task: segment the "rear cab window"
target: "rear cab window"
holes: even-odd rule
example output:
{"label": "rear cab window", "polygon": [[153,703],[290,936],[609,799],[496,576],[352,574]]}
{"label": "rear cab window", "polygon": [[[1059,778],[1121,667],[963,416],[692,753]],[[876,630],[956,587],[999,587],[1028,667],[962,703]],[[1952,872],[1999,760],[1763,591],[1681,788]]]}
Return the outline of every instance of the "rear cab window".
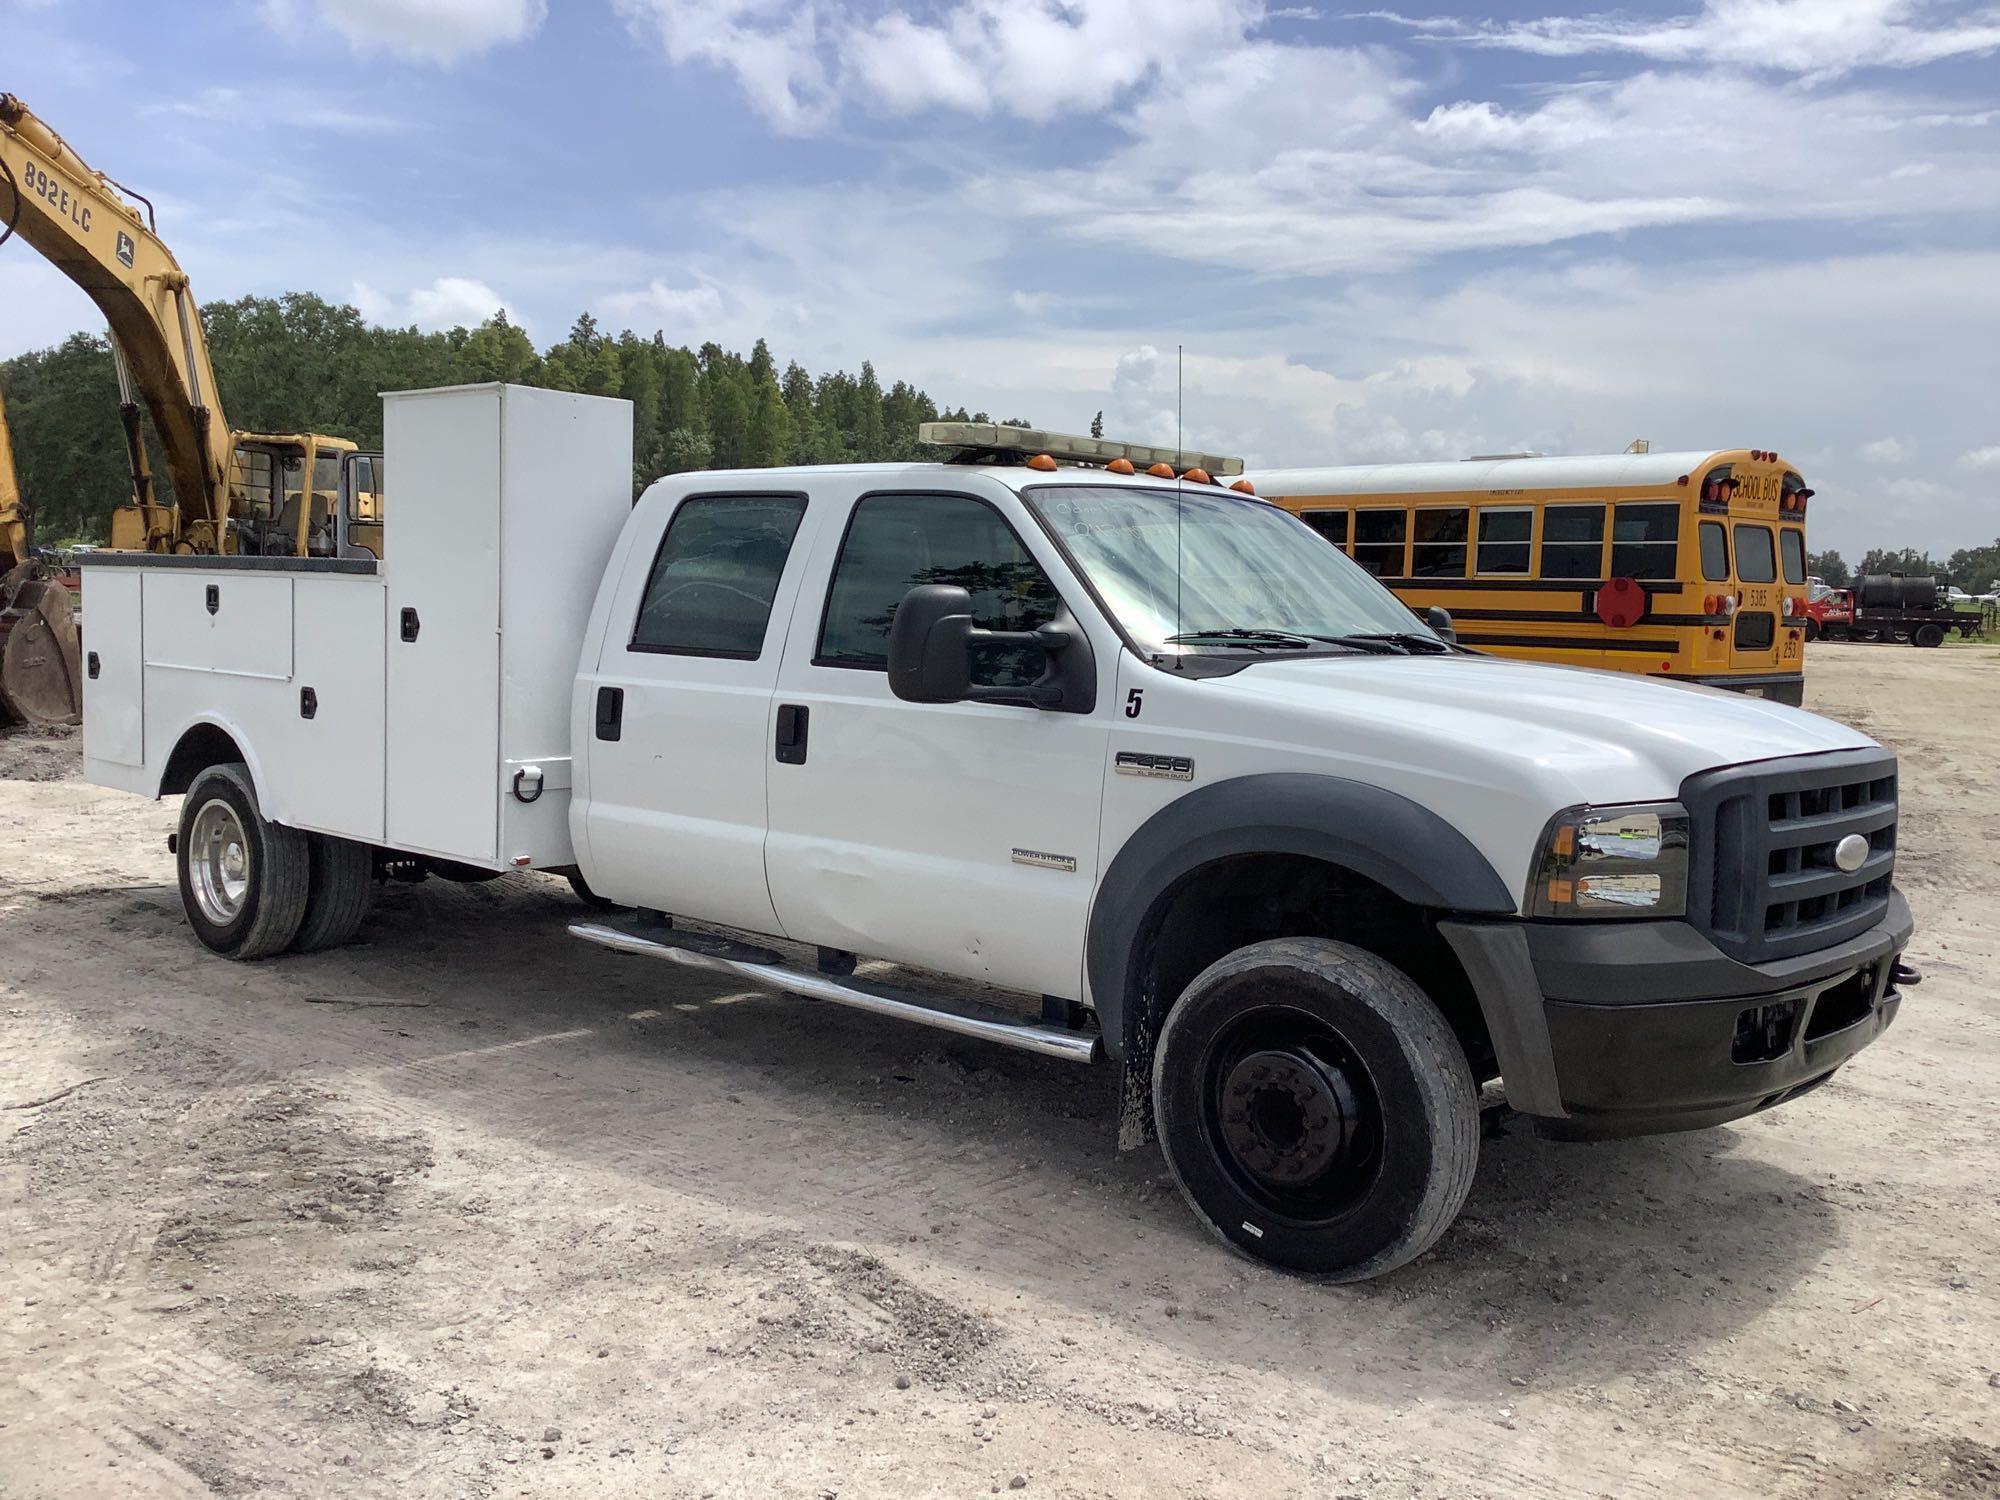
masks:
{"label": "rear cab window", "polygon": [[633,652],[755,660],[761,655],[776,591],[807,503],[803,495],[736,495],[690,496],[675,510],[655,555],[627,646]]}

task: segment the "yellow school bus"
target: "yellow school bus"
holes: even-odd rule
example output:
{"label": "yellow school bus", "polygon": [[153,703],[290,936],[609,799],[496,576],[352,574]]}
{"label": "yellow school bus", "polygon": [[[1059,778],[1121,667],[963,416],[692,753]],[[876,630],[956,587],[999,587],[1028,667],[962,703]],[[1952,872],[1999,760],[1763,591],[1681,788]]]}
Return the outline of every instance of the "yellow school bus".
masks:
{"label": "yellow school bus", "polygon": [[1460,643],[1503,655],[1644,673],[1732,688],[1793,704],[1801,702],[1806,586],[1804,520],[1811,491],[1793,466],[1768,449],[1565,457],[1499,456],[1447,462],[1266,471],[1249,475],[1258,496],[1284,507],[1385,583],[1420,615],[1436,604],[1450,612]]}

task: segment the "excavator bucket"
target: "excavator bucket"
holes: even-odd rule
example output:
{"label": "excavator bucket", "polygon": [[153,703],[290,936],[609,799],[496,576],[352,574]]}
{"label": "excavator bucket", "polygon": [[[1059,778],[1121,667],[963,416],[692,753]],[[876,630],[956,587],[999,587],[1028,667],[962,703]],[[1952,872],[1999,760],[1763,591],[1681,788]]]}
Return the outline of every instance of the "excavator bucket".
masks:
{"label": "excavator bucket", "polygon": [[34,726],[80,723],[82,687],[80,631],[73,591],[38,565],[27,562],[0,576],[0,722],[12,717]]}

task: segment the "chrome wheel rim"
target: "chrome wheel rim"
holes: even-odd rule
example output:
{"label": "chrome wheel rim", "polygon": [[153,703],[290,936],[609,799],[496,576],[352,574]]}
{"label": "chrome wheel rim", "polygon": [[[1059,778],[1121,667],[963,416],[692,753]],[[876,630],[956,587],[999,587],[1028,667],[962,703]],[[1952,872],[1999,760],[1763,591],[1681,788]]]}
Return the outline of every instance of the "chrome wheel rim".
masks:
{"label": "chrome wheel rim", "polygon": [[220,798],[206,802],[195,815],[188,834],[187,864],[193,896],[204,917],[215,926],[227,926],[242,914],[250,886],[250,853],[244,828],[234,808]]}

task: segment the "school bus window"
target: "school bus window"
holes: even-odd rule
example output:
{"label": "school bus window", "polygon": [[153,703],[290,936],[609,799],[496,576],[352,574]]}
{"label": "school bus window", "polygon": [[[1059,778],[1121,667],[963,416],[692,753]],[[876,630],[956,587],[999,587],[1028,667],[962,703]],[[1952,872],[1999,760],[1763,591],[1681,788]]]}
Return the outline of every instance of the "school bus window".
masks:
{"label": "school bus window", "polygon": [[1411,577],[1464,577],[1466,570],[1469,511],[1463,507],[1450,508],[1420,508],[1415,511]]}
{"label": "school bus window", "polygon": [[1702,521],[1698,530],[1702,576],[1705,581],[1728,581],[1730,575],[1726,529],[1720,522]]}
{"label": "school bus window", "polygon": [[1598,579],[1603,577],[1603,550],[1605,507],[1601,504],[1589,505],[1549,505],[1544,510],[1540,575],[1546,578],[1577,579]]}
{"label": "school bus window", "polygon": [[1530,545],[1532,529],[1532,510],[1523,508],[1483,508],[1479,513],[1475,572],[1480,575],[1526,575],[1530,569]]}
{"label": "school bus window", "polygon": [[1771,532],[1767,527],[1744,525],[1735,527],[1735,544],[1738,578],[1745,583],[1770,583],[1776,580],[1776,563]]}
{"label": "school bus window", "polygon": [[1399,507],[1394,509],[1360,510],[1355,515],[1353,555],[1356,562],[1378,577],[1403,576],[1407,511]]}
{"label": "school bus window", "polygon": [[1795,585],[1804,584],[1807,580],[1806,565],[1802,531],[1795,528],[1786,528],[1780,531],[1780,540],[1786,583]]}
{"label": "school bus window", "polygon": [[1679,504],[1672,502],[1638,502],[1618,504],[1614,521],[1610,576],[1650,580],[1673,580],[1677,575]]}
{"label": "school bus window", "polygon": [[1309,528],[1334,545],[1345,548],[1348,530],[1348,514],[1343,510],[1299,511],[1299,517]]}

